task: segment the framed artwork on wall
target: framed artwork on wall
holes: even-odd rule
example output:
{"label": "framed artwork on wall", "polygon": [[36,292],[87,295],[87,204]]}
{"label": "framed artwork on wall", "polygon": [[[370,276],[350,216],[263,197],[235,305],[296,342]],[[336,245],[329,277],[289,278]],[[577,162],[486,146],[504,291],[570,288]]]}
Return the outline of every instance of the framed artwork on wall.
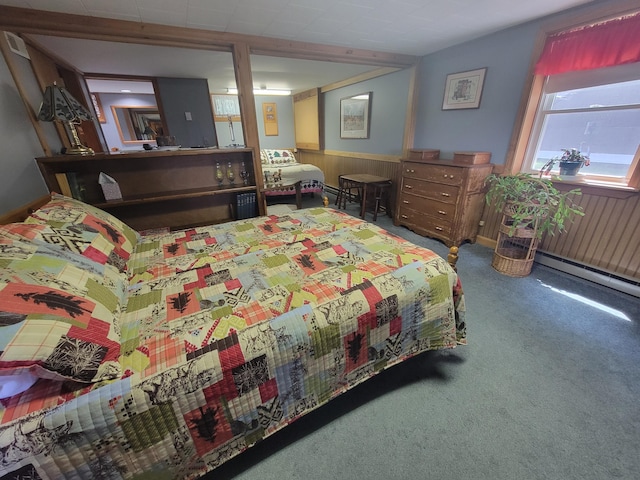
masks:
{"label": "framed artwork on wall", "polygon": [[457,109],[472,109],[479,108],[485,75],[487,68],[482,68],[475,70],[456,73],[447,75],[442,110]]}
{"label": "framed artwork on wall", "polygon": [[369,129],[372,92],[368,92],[340,99],[340,137],[347,139],[364,139],[369,138]]}
{"label": "framed artwork on wall", "polygon": [[97,118],[99,121],[99,123],[106,123],[106,119],[103,112],[102,107],[101,101],[98,93],[91,93],[90,95]]}
{"label": "framed artwork on wall", "polygon": [[262,104],[263,116],[264,128],[266,136],[278,136],[278,128],[277,107],[276,103],[265,102]]}

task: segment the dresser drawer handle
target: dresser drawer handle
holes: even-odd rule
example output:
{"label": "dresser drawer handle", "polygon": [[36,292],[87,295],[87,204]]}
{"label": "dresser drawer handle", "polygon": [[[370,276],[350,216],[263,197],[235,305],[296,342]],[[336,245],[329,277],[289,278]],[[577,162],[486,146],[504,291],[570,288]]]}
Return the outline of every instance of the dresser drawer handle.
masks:
{"label": "dresser drawer handle", "polygon": [[407,171],[406,169],[407,173],[415,173],[415,170],[413,169],[407,169]]}
{"label": "dresser drawer handle", "polygon": [[443,231],[444,229],[441,227],[435,227],[435,229],[439,231]]}
{"label": "dresser drawer handle", "polygon": [[443,176],[444,178],[448,178],[453,179],[454,177],[454,175],[450,174],[452,175],[444,174]]}
{"label": "dresser drawer handle", "polygon": [[404,205],[405,204],[409,204],[410,202],[406,200],[403,200]]}
{"label": "dresser drawer handle", "polygon": [[403,214],[403,215],[400,216],[404,219],[407,219],[408,217],[408,216]]}
{"label": "dresser drawer handle", "polygon": [[447,212],[445,211],[440,210],[439,209],[438,214],[444,215],[447,215]]}
{"label": "dresser drawer handle", "polygon": [[404,186],[408,189],[411,189],[414,188],[410,185],[406,185]]}
{"label": "dresser drawer handle", "polygon": [[443,192],[442,191],[441,196],[446,197],[450,197],[450,194],[446,193],[447,192]]}

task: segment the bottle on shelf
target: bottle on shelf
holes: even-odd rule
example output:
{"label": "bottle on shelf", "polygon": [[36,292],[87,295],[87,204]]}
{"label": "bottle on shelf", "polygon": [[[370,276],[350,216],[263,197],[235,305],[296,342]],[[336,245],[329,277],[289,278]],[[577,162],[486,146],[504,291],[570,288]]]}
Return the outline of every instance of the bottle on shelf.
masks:
{"label": "bottle on shelf", "polygon": [[215,175],[219,185],[222,186],[224,179],[224,174],[221,167],[219,162],[216,162],[216,173]]}
{"label": "bottle on shelf", "polygon": [[241,166],[240,177],[242,178],[243,184],[244,186],[248,185],[249,176],[249,172],[246,169],[245,163],[246,162],[242,161]]}
{"label": "bottle on shelf", "polygon": [[231,185],[233,185],[235,182],[235,174],[232,167],[232,163],[230,162],[228,162],[227,171],[227,178],[228,178]]}

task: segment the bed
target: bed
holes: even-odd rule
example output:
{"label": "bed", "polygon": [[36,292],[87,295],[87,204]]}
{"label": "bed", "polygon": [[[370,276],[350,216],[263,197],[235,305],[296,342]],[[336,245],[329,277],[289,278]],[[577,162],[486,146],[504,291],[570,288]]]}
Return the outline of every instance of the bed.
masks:
{"label": "bed", "polygon": [[51,200],[23,221],[0,226],[0,397],[0,479],[118,478],[194,479],[381,371],[427,350],[453,348],[466,342],[465,305],[460,279],[449,263],[431,251],[401,239],[372,224],[330,208],[301,209],[284,216],[268,216],[143,237],[111,215],[76,200],[53,194]]}
{"label": "bed", "polygon": [[301,182],[301,193],[319,194],[322,195],[324,191],[324,185],[325,179],[323,171],[315,165],[298,163],[296,158],[294,152],[288,149],[261,149],[260,154],[265,188],[269,189],[264,194],[270,196],[295,195],[295,185],[297,182]]}

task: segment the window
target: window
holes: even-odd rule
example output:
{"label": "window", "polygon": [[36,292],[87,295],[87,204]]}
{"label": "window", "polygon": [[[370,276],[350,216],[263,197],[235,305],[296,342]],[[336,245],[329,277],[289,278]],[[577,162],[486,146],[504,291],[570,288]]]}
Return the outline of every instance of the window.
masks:
{"label": "window", "polygon": [[[589,181],[627,185],[636,166],[640,143],[640,64],[634,63],[629,65],[551,75],[546,78],[522,166],[523,171],[537,173],[551,158],[560,156],[564,148],[575,148],[590,156],[590,166],[580,169],[580,176]],[[551,173],[556,176],[559,172],[557,162]]]}

